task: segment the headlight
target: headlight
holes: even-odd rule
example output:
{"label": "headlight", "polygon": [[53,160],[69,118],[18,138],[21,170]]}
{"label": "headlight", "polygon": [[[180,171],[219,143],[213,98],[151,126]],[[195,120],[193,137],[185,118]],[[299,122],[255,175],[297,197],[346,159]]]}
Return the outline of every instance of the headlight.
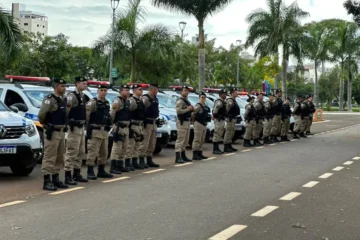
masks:
{"label": "headlight", "polygon": [[26,134],[30,137],[35,135],[36,134],[36,130],[33,124],[29,125],[26,125],[25,128]]}
{"label": "headlight", "polygon": [[169,115],[170,120],[174,122],[178,121],[177,120],[177,116],[175,115]]}

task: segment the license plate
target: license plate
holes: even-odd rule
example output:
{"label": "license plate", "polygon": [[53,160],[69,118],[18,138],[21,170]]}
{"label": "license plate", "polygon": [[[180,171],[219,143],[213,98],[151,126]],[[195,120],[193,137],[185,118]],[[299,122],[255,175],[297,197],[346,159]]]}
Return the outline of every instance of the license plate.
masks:
{"label": "license plate", "polygon": [[161,138],[162,137],[162,133],[160,133],[158,132],[156,136],[157,138]]}
{"label": "license plate", "polygon": [[16,146],[0,146],[0,154],[16,154],[17,151]]}

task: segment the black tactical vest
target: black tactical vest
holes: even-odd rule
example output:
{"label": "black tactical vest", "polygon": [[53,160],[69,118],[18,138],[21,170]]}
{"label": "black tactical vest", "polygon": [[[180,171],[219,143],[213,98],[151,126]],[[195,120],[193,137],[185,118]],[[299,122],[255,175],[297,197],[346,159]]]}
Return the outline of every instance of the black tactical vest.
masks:
{"label": "black tactical vest", "polygon": [[200,113],[195,114],[195,121],[196,121],[205,126],[207,125],[207,123],[211,121],[210,108],[207,106],[205,105],[204,107],[202,104],[198,103],[197,105],[200,105],[201,109],[202,107],[202,112]]}
{"label": "black tactical vest", "polygon": [[249,121],[254,120],[256,116],[256,110],[254,106],[250,104],[249,103],[246,107],[246,108],[250,105],[251,108],[250,109],[246,116],[246,120]]}
{"label": "black tactical vest", "polygon": [[261,106],[261,108],[256,110],[256,114],[261,118],[264,118],[265,116],[265,108],[263,102],[260,102],[259,100],[259,102]]}
{"label": "black tactical vest", "polygon": [[290,105],[284,104],[282,106],[282,117],[283,117],[287,118],[291,116],[291,110]]}
{"label": "black tactical vest", "polygon": [[147,97],[148,97],[151,104],[150,107],[147,108],[145,112],[145,116],[146,118],[155,119],[159,117],[159,104],[158,100],[156,96],[153,98],[148,94],[143,95]]}
{"label": "black tactical vest", "polygon": [[231,121],[231,119],[235,119],[240,113],[240,108],[236,101],[237,100],[231,99],[234,103],[234,105],[229,111],[227,114],[227,116]]}
{"label": "black tactical vest", "polygon": [[281,98],[277,98],[275,102],[274,109],[274,114],[279,115],[281,114],[282,110],[282,108],[283,102]]}
{"label": "black tactical vest", "polygon": [[131,119],[134,120],[141,121],[145,120],[145,106],[141,99],[137,98],[134,95],[133,98],[136,102],[137,106],[136,110],[132,111],[131,114]]}
{"label": "black tactical vest", "polygon": [[316,109],[314,104],[312,103],[314,102],[308,102],[308,105],[310,114],[311,114],[315,113]]}
{"label": "black tactical vest", "polygon": [[66,123],[66,99],[62,99],[61,97],[57,97],[55,94],[51,94],[46,97],[46,98],[50,100],[52,98],[54,98],[56,101],[58,106],[57,110],[52,112],[48,112],[46,117],[47,121],[46,123],[48,124],[55,125],[65,125]]}
{"label": "black tactical vest", "polygon": [[[191,117],[191,111],[189,111],[183,114],[177,114],[177,116],[179,120],[179,121],[183,122],[185,121],[189,121]],[[192,105],[191,104],[187,99],[186,99],[182,98],[178,99],[184,101],[187,106],[187,107]]]}
{"label": "black tactical vest", "polygon": [[298,107],[294,113],[296,115],[301,115],[302,110],[301,109],[301,103],[299,102],[294,103],[298,105]]}
{"label": "black tactical vest", "polygon": [[270,107],[271,105],[270,109],[269,109],[265,112],[265,116],[267,117],[271,117],[272,118],[275,114],[275,109],[272,103],[270,102],[269,101]]}
{"label": "black tactical vest", "polygon": [[122,98],[124,97],[119,96],[117,97],[124,105],[122,109],[116,112],[115,117],[115,124],[116,122],[129,121],[130,119],[130,104],[129,100]]}
{"label": "black tactical vest", "polygon": [[309,116],[310,114],[310,113],[309,109],[308,104],[303,102],[301,105],[301,115],[305,117]]}
{"label": "black tactical vest", "polygon": [[213,117],[219,120],[223,120],[225,119],[226,111],[226,102],[221,99],[217,99],[215,102],[215,106],[217,101],[221,101],[222,102],[222,106],[218,111],[215,115],[215,112],[213,115],[215,116]]}
{"label": "black tactical vest", "polygon": [[107,100],[104,102],[100,100],[97,100],[97,98],[93,98],[96,102],[96,107],[97,105],[96,111],[91,113],[90,116],[90,124],[106,125],[110,125],[111,124],[110,109],[110,104]]}
{"label": "black tactical vest", "polygon": [[80,94],[75,91],[71,92],[76,96],[78,103],[78,105],[70,110],[69,117],[67,118],[72,119],[73,119],[77,121],[85,121],[86,119],[86,110],[85,103],[83,99],[80,95]]}

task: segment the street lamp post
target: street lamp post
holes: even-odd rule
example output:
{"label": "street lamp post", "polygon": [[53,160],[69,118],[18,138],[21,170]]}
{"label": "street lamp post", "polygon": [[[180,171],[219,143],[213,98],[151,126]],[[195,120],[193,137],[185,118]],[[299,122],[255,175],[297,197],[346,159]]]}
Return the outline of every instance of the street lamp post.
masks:
{"label": "street lamp post", "polygon": [[237,65],[237,87],[240,87],[239,70],[240,72],[240,58],[241,44],[241,40],[237,40],[236,43],[236,44],[239,48],[238,60]]}
{"label": "street lamp post", "polygon": [[109,81],[112,85],[113,83],[112,73],[113,63],[113,53],[114,47],[115,29],[115,12],[119,5],[120,0],[110,0],[111,2],[111,7],[113,11],[112,29],[112,33],[111,46],[110,55],[109,72]]}
{"label": "street lamp post", "polygon": [[183,33],[186,27],[187,23],[183,21],[179,22],[179,27],[181,31],[181,38],[183,41]]}

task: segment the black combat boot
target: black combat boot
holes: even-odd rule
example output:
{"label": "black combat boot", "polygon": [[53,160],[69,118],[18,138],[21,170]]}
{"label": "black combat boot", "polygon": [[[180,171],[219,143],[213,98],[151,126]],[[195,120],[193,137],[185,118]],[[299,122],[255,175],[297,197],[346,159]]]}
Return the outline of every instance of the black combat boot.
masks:
{"label": "black combat boot", "polygon": [[129,163],[129,165],[128,163],[130,171],[135,171],[135,169],[133,165],[132,164],[132,159],[130,158],[128,159]]}
{"label": "black combat boot", "polygon": [[81,173],[81,169],[74,169],[73,179],[77,182],[82,182],[84,183],[89,181],[81,176],[83,175],[79,174]]}
{"label": "black combat boot", "polygon": [[185,163],[181,157],[181,153],[180,152],[176,152],[176,156],[175,163],[178,164],[184,164]]}
{"label": "black combat boot", "polygon": [[299,137],[297,132],[294,132],[294,137],[292,138],[296,139],[300,139],[300,137]]}
{"label": "black combat boot", "polygon": [[232,148],[233,152],[235,152],[239,150],[237,149],[232,147],[232,144],[228,144],[231,150]]}
{"label": "black combat boot", "polygon": [[65,174],[65,184],[70,185],[77,185],[77,182],[73,180],[72,176],[71,171],[66,171]]}
{"label": "black combat boot", "polygon": [[140,167],[142,167],[144,169],[148,168],[148,166],[145,162],[145,158],[143,157],[139,157],[139,163]]}
{"label": "black combat boot", "polygon": [[244,139],[244,143],[243,146],[246,147],[252,147],[255,146],[251,144],[250,140],[246,139]]}
{"label": "black combat boot", "polygon": [[229,144],[224,144],[224,153],[230,153],[235,152],[230,148]]}
{"label": "black combat boot", "polygon": [[314,134],[309,131],[306,131],[306,135],[310,135],[309,136]]}
{"label": "black combat boot", "polygon": [[199,155],[199,151],[193,151],[193,156],[192,160],[201,160],[204,159],[200,156]]}
{"label": "black combat boot", "polygon": [[94,172],[94,167],[92,166],[88,166],[87,175],[87,179],[92,180],[97,180],[97,178]]}
{"label": "black combat boot", "polygon": [[143,170],[144,168],[138,164],[138,158],[132,158],[132,164],[134,168],[139,170]]}
{"label": "black combat boot", "polygon": [[115,174],[120,174],[122,173],[118,167],[117,165],[117,161],[115,160],[111,160],[110,171],[110,173]]}
{"label": "black combat boot", "polygon": [[159,168],[160,166],[160,165],[153,162],[152,156],[147,156],[147,163],[148,167],[153,168]]}
{"label": "black combat boot", "polygon": [[301,136],[299,137],[306,138],[308,137],[303,133],[305,132],[301,132],[299,135]]}
{"label": "black combat boot", "polygon": [[57,188],[53,183],[50,178],[50,175],[45,175],[44,174],[43,179],[44,177],[43,190],[52,191],[56,191],[57,189]]}
{"label": "black combat boot", "polygon": [[127,171],[132,171],[133,167],[132,169],[130,162],[131,164],[131,160],[129,159],[125,159],[125,169],[129,170]]}
{"label": "black combat boot", "polygon": [[255,139],[254,142],[254,146],[262,146],[265,144],[263,144],[258,140],[260,139]]}
{"label": "black combat boot", "polygon": [[67,189],[68,187],[69,186],[65,184],[59,180],[59,174],[53,174],[52,177],[52,181],[55,186],[59,189],[59,188],[62,189]]}
{"label": "black combat boot", "polygon": [[291,140],[289,140],[287,135],[284,136],[284,141],[289,142]]}
{"label": "black combat boot", "polygon": [[219,149],[219,143],[213,143],[213,154],[219,155],[225,153],[223,152]]}
{"label": "black combat boot", "polygon": [[125,166],[124,168],[124,161],[122,160],[118,160],[117,162],[116,160],[117,169],[118,169],[122,172],[129,172],[129,168],[128,170]]}
{"label": "black combat boot", "polygon": [[198,154],[202,159],[207,159],[209,158],[205,156],[201,153],[204,151],[199,151]]}
{"label": "black combat boot", "polygon": [[273,134],[272,138],[273,142],[277,142],[276,143],[280,142],[280,141],[275,134],[274,136]]}
{"label": "black combat boot", "polygon": [[269,137],[264,137],[264,144],[272,144],[271,139],[270,141]]}
{"label": "black combat boot", "polygon": [[106,172],[105,170],[105,166],[106,165],[102,164],[98,166],[98,172],[97,177],[100,178],[112,178],[113,176],[113,175]]}
{"label": "black combat boot", "polygon": [[186,152],[184,151],[182,152],[181,153],[181,157],[184,162],[192,162],[192,160],[188,158],[187,159]]}

